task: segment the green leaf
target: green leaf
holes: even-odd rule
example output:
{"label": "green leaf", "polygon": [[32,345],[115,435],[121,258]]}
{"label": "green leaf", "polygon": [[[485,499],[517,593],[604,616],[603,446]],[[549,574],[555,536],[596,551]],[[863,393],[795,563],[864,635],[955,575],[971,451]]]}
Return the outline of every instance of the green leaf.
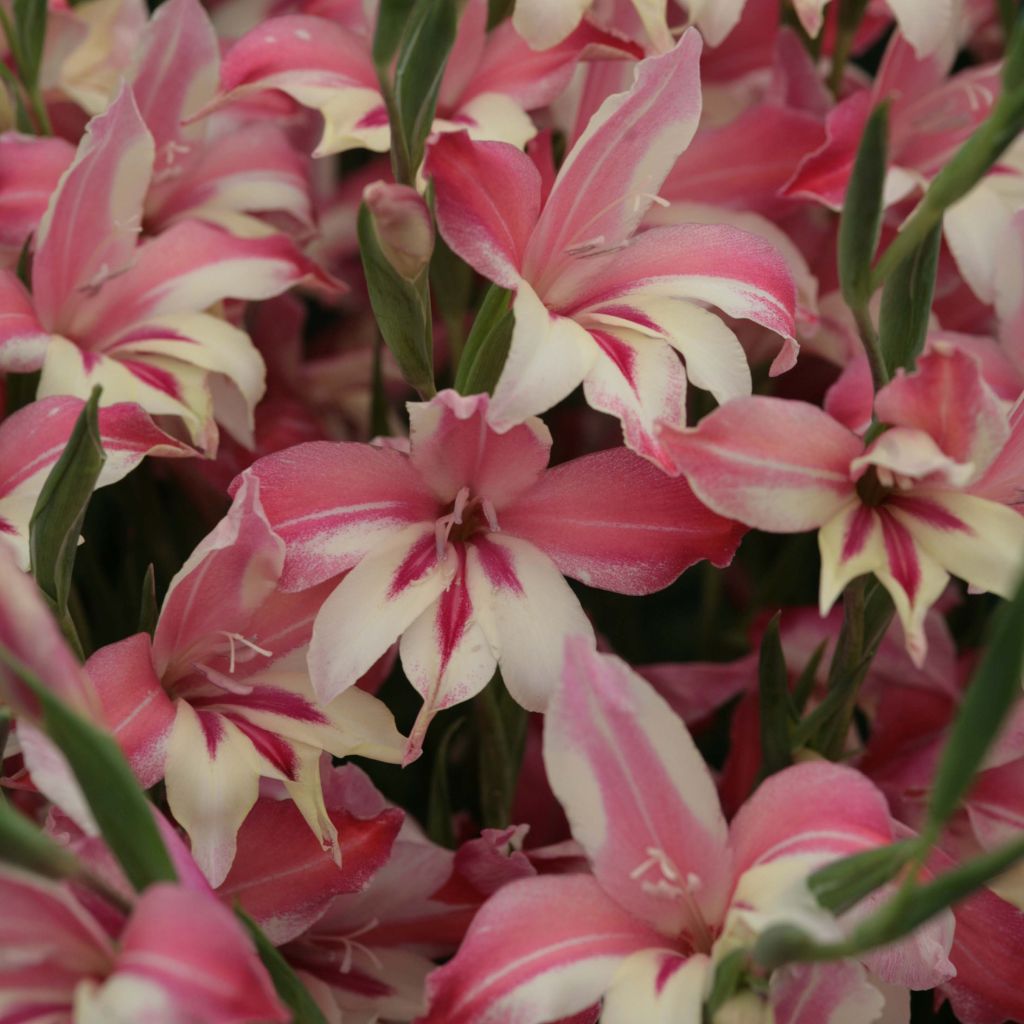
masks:
{"label": "green leaf", "polygon": [[380,77],[387,81],[390,64],[398,50],[404,32],[408,25],[417,0],[381,0],[379,8],[373,43],[373,60]]}
{"label": "green leaf", "polygon": [[835,914],[842,914],[872,892],[893,879],[921,848],[921,842],[915,839],[902,841],[860,852],[833,862],[815,872],[808,881],[809,887],[821,906]]}
{"label": "green leaf", "polygon": [[[28,134],[34,134],[34,126],[25,104],[21,87],[18,79],[6,64],[0,61],[0,77],[8,86],[11,97],[15,105],[16,125],[18,131]],[[0,7],[0,15],[4,8]]]}
{"label": "green leaf", "polygon": [[827,646],[827,640],[823,640],[815,649],[794,685],[792,696],[793,707],[798,718],[803,715],[808,700],[813,690],[818,671]]}
{"label": "green leaf", "polygon": [[327,1024],[324,1016],[308,991],[280,952],[269,940],[257,924],[240,908],[236,906],[235,913],[250,935],[262,962],[273,982],[278,996],[293,1013],[291,1024]]}
{"label": "green leaf", "polygon": [[71,852],[60,846],[38,829],[31,821],[5,801],[0,801],[0,860],[51,879],[73,878],[81,876],[81,865]]}
{"label": "green leaf", "polygon": [[442,737],[435,756],[430,786],[427,823],[427,831],[430,838],[440,845],[450,848],[457,846],[453,826],[453,818],[449,783],[448,756],[452,740],[465,721],[464,717],[459,717],[449,725]]}
{"label": "green leaf", "polygon": [[19,68],[23,81],[30,91],[37,87],[45,38],[47,21],[47,0],[14,0],[13,8],[15,27],[19,42]]}
{"label": "green leaf", "polygon": [[155,578],[155,569],[153,563],[149,563],[143,582],[140,601],[140,610],[138,626],[138,632],[144,632],[149,634],[151,638],[154,634],[159,614],[159,608],[157,600]]}
{"label": "green leaf", "polygon": [[712,1021],[715,1014],[739,989],[749,964],[749,955],[747,949],[735,949],[720,960],[715,968],[711,989],[705,1003],[704,1016],[705,1021]]}
{"label": "green leaf", "polygon": [[488,32],[513,14],[514,0],[489,0],[488,5],[488,15],[487,26]]}
{"label": "green leaf", "polygon": [[68,602],[77,547],[86,510],[105,460],[98,428],[98,409],[100,390],[97,386],[85,404],[62,454],[49,474],[39,495],[30,521],[29,542],[32,572],[41,590],[49,598],[66,633],[70,624]]}
{"label": "green leaf", "polygon": [[456,375],[455,387],[461,394],[492,393],[500,377],[509,351],[514,325],[514,315],[509,304],[510,292],[493,284],[486,294],[466,342]]}
{"label": "green leaf", "polygon": [[788,687],[788,674],[779,631],[780,613],[776,613],[767,628],[761,641],[759,663],[759,703],[760,735],[762,751],[762,778],[775,773],[792,764],[790,742],[790,725],[792,713]]}
{"label": "green leaf", "polygon": [[847,189],[839,226],[838,251],[838,270],[843,296],[853,310],[866,306],[871,296],[871,265],[880,237],[883,208],[883,193],[887,164],[888,106],[884,103],[875,108],[868,120],[860,143],[851,177]]}
{"label": "green leaf", "polygon": [[527,719],[526,712],[510,697],[501,680],[500,672],[496,672],[491,681],[472,702],[477,726],[481,815],[483,827],[503,828],[510,824],[511,810],[519,774],[519,768],[525,744]]}
{"label": "green leaf", "polygon": [[41,706],[41,726],[67,760],[84,794],[102,835],[121,864],[130,882],[139,891],[156,882],[176,880],[177,876],[158,829],[152,809],[114,739],[67,706],[29,669],[0,644],[0,658],[31,689]]}
{"label": "green leaf", "polygon": [[879,342],[884,362],[890,377],[898,368],[913,369],[917,358],[923,348],[928,328],[942,236],[942,223],[938,222],[915,251],[898,265],[886,280],[883,293],[879,326]]}
{"label": "green leaf", "polygon": [[409,282],[395,270],[382,251],[369,209],[364,202],[360,208],[357,227],[362,261],[372,307],[384,340],[394,355],[405,378],[423,397],[428,398],[436,393],[433,375],[433,357],[425,277],[419,282]]}
{"label": "green leaf", "polygon": [[989,643],[983,647],[984,654],[957,715],[937,768],[929,801],[924,832],[932,838],[937,836],[971,786],[977,771],[1020,695],[1020,683],[1024,668],[1024,581],[1022,579],[1012,600],[998,609],[991,622]]}
{"label": "green leaf", "polygon": [[454,0],[419,0],[400,45],[394,83],[395,105],[399,123],[391,128],[400,130],[408,157],[408,169],[413,176],[422,162],[425,142],[433,123],[438,95],[447,60],[455,39],[457,14]]}

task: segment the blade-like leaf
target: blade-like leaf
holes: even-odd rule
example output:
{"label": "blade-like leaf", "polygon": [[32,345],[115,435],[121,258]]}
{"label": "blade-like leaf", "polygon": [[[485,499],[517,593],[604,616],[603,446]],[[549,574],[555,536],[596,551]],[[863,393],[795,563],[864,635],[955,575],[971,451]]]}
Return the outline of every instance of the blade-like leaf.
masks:
{"label": "blade-like leaf", "polygon": [[73,854],[53,841],[35,826],[31,821],[5,801],[0,801],[0,861],[20,867],[52,879],[71,878],[81,876],[81,865]]}
{"label": "blade-like leaf", "polygon": [[123,868],[130,882],[139,891],[156,882],[176,880],[177,876],[156,824],[151,807],[114,739],[68,707],[31,671],[0,644],[0,659],[29,687],[40,704],[42,728],[63,754],[75,775],[104,838]]}
{"label": "blade-like leaf", "polygon": [[886,281],[883,293],[879,325],[879,342],[884,362],[890,376],[899,368],[912,369],[924,345],[928,328],[942,236],[942,222],[936,224],[918,248],[896,268]]}
{"label": "blade-like leaf", "polygon": [[510,824],[511,811],[525,743],[527,719],[526,713],[508,694],[497,671],[489,684],[473,701],[477,726],[481,816],[483,827],[503,828]]}
{"label": "blade-like leaf", "polygon": [[443,735],[436,752],[430,786],[427,826],[428,835],[433,841],[445,847],[452,848],[456,846],[449,781],[448,753],[453,738],[465,721],[461,716],[451,723]]}
{"label": "blade-like leaf", "polygon": [[360,208],[358,219],[358,234],[362,261],[372,307],[385,342],[394,355],[404,377],[423,397],[430,398],[436,391],[433,378],[433,359],[428,310],[425,305],[426,282],[411,282],[402,277],[392,266],[381,249],[369,210],[365,203]]}
{"label": "blade-like leaf", "polygon": [[873,111],[865,127],[846,194],[839,226],[838,253],[839,278],[844,298],[853,310],[865,307],[871,295],[871,265],[880,237],[883,207],[883,193],[887,163],[888,108],[884,102]]}
{"label": "blade-like leaf", "polygon": [[509,304],[510,292],[493,284],[486,294],[475,319],[460,360],[456,376],[455,387],[461,394],[492,393],[502,372],[509,351],[514,324],[514,315]]}
{"label": "blade-like leaf", "polygon": [[280,952],[269,940],[256,923],[240,908],[236,906],[235,913],[250,935],[262,962],[273,982],[279,998],[293,1011],[292,1024],[327,1024],[324,1016],[314,1000]]}
{"label": "blade-like leaf", "polygon": [[808,881],[809,887],[821,906],[835,914],[842,914],[872,892],[893,879],[922,846],[917,839],[902,841],[857,853],[827,865],[813,874]]}
{"label": "blade-like leaf", "polygon": [[62,627],[66,627],[68,602],[77,547],[86,510],[105,460],[98,427],[98,409],[100,390],[97,386],[93,391],[76,422],[63,453],[49,474],[36,502],[29,525],[29,543],[32,572],[40,588],[52,603]]}
{"label": "blade-like leaf", "polygon": [[392,125],[392,130],[399,129],[404,140],[410,172],[414,174],[422,162],[425,142],[433,122],[438,95],[447,60],[455,38],[457,15],[454,0],[419,0],[401,44],[396,67],[394,93],[399,125]]}
{"label": "blade-like leaf", "polygon": [[41,63],[47,23],[47,0],[14,0],[13,8],[15,27],[19,42],[19,69],[25,84],[30,90],[37,86]]}
{"label": "blade-like leaf", "polygon": [[925,832],[934,839],[951,816],[968,790],[987,752],[995,740],[1011,709],[1020,696],[1020,686],[1024,663],[1024,579],[1012,600],[999,608],[991,623],[990,638],[946,743],[936,772],[928,807]]}
{"label": "blade-like leaf", "polygon": [[403,34],[408,26],[410,17],[416,5],[417,0],[381,0],[379,8],[373,43],[373,59],[378,71],[378,75],[383,79],[387,78],[390,64],[398,50]]}
{"label": "blade-like leaf", "polygon": [[138,631],[148,633],[152,638],[154,634],[159,614],[159,609],[157,600],[155,580],[155,569],[153,563],[149,563],[142,585]]}
{"label": "blade-like leaf", "polygon": [[762,750],[762,778],[775,773],[792,764],[790,742],[790,724],[792,716],[788,687],[788,674],[779,631],[780,613],[776,613],[768,625],[761,642],[759,662],[759,702],[760,734]]}

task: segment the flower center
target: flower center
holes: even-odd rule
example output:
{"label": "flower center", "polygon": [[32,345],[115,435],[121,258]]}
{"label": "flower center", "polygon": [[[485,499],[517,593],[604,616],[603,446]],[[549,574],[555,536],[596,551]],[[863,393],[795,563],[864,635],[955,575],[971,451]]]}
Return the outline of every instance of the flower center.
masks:
{"label": "flower center", "polygon": [[446,546],[449,542],[464,542],[478,532],[496,531],[500,529],[493,504],[488,499],[471,496],[468,486],[459,490],[451,507],[451,511],[436,520],[435,527],[438,560],[442,557]]}

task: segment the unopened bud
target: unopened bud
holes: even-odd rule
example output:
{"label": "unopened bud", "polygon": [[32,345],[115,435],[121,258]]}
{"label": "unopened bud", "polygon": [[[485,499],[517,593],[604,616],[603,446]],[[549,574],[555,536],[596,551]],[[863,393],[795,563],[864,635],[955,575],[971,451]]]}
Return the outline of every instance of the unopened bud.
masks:
{"label": "unopened bud", "polygon": [[411,281],[416,279],[429,262],[434,247],[434,229],[431,214],[423,198],[410,186],[377,181],[367,186],[363,192],[363,199],[371,215],[381,249],[391,265],[405,279]]}
{"label": "unopened bud", "polygon": [[752,992],[746,992],[735,996],[726,1001],[715,1013],[713,1019],[713,1024],[772,1024],[773,1018],[773,1013],[770,1006],[761,998]]}

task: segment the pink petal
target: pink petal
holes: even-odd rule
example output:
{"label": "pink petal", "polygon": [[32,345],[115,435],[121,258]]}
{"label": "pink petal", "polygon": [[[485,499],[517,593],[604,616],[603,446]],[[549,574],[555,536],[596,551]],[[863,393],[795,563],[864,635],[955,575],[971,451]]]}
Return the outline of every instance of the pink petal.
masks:
{"label": "pink petal", "polygon": [[801,532],[821,525],[838,512],[854,493],[848,465],[863,449],[858,438],[819,409],[806,403],[758,396],[733,400],[704,418],[694,430],[666,431],[663,440],[679,471],[685,475],[699,498],[715,511],[761,529],[777,532]]}
{"label": "pink petal", "polygon": [[424,611],[402,634],[400,648],[403,670],[424,701],[413,728],[404,761],[405,765],[419,755],[427,726],[438,711],[470,699],[482,690],[493,676],[498,661],[474,615],[473,593],[466,572],[466,545],[458,543],[453,545],[458,564],[454,577],[435,603]]}
{"label": "pink petal", "polygon": [[[89,682],[71,651],[34,581],[17,567],[7,545],[0,541],[0,578],[4,579],[0,592],[0,645],[37,676],[65,702],[94,719],[98,711],[98,703]],[[0,665],[0,694],[15,714],[30,721],[39,716],[38,702],[31,692],[6,665]]]}
{"label": "pink petal", "polygon": [[202,657],[211,636],[228,633],[249,634],[252,614],[275,590],[284,562],[284,541],[271,529],[260,500],[260,480],[256,477],[243,477],[234,502],[225,519],[203,540],[171,581],[154,636],[153,657],[159,674],[164,675],[172,666],[178,675],[192,671],[192,659]]}
{"label": "pink petal", "polygon": [[[701,107],[699,64],[702,42],[698,32],[689,30],[669,53],[640,62],[631,90],[607,98],[565,160],[529,243],[526,276],[535,282],[572,258],[572,250],[587,247],[612,248],[631,236],[679,155],[685,150],[697,128]],[[614,159],[613,154],[622,152],[628,146],[630,159]]]}
{"label": "pink petal", "polygon": [[39,322],[32,299],[27,290],[13,272],[0,268],[0,368],[5,372],[23,373],[38,370],[42,365],[50,334]]}
{"label": "pink petal", "polygon": [[853,960],[826,964],[794,964],[772,974],[770,1002],[776,1024],[842,1024],[846,1021],[866,1022],[878,1019],[885,1005],[885,997],[868,979],[865,969]]}
{"label": "pink petal", "polygon": [[299,252],[286,236],[279,234],[243,239],[212,225],[195,221],[182,221],[140,246],[135,264],[110,281],[87,303],[83,302],[73,322],[71,334],[79,343],[104,349],[146,330],[147,321],[171,314],[201,312],[227,298],[262,299],[276,296],[307,277],[324,281],[323,273]]}
{"label": "pink petal", "polygon": [[731,824],[729,839],[737,878],[754,866],[769,863],[781,858],[811,854],[833,859],[893,841],[887,802],[873,783],[852,768],[817,760],[794,766],[767,778],[739,811]]}
{"label": "pink petal", "polygon": [[306,589],[352,567],[368,552],[401,529],[415,523],[432,523],[439,513],[437,501],[406,454],[384,448],[351,443],[309,442],[259,460],[240,478],[255,477],[260,481],[260,495],[269,523],[286,544],[286,559],[280,585],[287,590]]}
{"label": "pink petal", "polygon": [[623,327],[595,327],[589,331],[601,352],[584,381],[584,393],[589,406],[617,417],[622,423],[624,440],[630,449],[667,471],[673,467],[656,439],[657,427],[661,422],[681,427],[685,421],[686,375],[677,353],[663,341]]}
{"label": "pink petal", "polygon": [[143,788],[151,787],[163,778],[167,739],[175,717],[174,705],[163,690],[153,667],[150,637],[143,632],[121,641],[101,648],[86,661],[85,670],[99,697],[104,723],[117,740]]}
{"label": "pink petal", "polygon": [[137,71],[132,80],[132,89],[141,115],[156,144],[156,171],[168,168],[182,156],[171,148],[184,134],[181,124],[211,98],[217,87],[220,55],[216,31],[198,0],[168,0],[154,14],[143,33],[136,59]]}
{"label": "pink petal", "polygon": [[229,911],[210,897],[179,886],[160,884],[144,891],[121,937],[116,976],[129,975],[152,982],[165,991],[181,1017],[199,1019],[215,1024],[241,1024],[252,1020],[288,1022],[291,1015],[279,1001],[268,976],[242,927]]}
{"label": "pink petal", "polygon": [[30,235],[36,230],[62,175],[74,158],[75,148],[64,139],[21,135],[15,132],[4,132],[0,137],[0,260],[13,265]]}
{"label": "pink petal", "polygon": [[409,403],[411,452],[410,461],[441,503],[452,502],[462,487],[468,487],[473,496],[486,499],[499,512],[540,479],[548,463],[551,444],[550,433],[539,420],[528,421],[499,435],[487,423],[488,395],[461,396],[451,390],[444,390],[428,403]]}
{"label": "pink petal", "polygon": [[309,655],[310,676],[319,699],[325,704],[354,684],[415,620],[439,598],[455,572],[455,555],[450,549],[439,559],[433,525],[412,525],[383,540],[348,573],[325,602],[314,625]]}
{"label": "pink petal", "polygon": [[511,695],[525,708],[536,711],[545,709],[562,663],[565,638],[572,635],[592,636],[592,628],[577,598],[551,560],[535,546],[518,538],[494,533],[475,537],[470,545],[468,580],[477,620],[491,650],[497,653],[503,679]]}
{"label": "pink petal", "polygon": [[506,288],[517,288],[524,255],[540,209],[540,176],[533,162],[514,146],[500,142],[473,142],[466,132],[448,132],[439,136],[430,147],[423,172],[434,181],[438,227],[449,246],[483,276]]}
{"label": "pink petal", "polygon": [[259,800],[238,832],[238,852],[228,875],[217,893],[229,906],[237,901],[277,946],[297,938],[319,919],[336,895],[361,891],[387,860],[404,815],[394,808],[372,816],[357,815],[341,807],[329,809],[330,819],[337,829],[341,861],[340,866],[304,822],[301,814],[293,802],[264,798]]}
{"label": "pink petal", "polygon": [[[787,208],[779,194],[804,156],[821,142],[823,130],[820,118],[803,111],[762,103],[743,112],[723,126],[700,131],[670,173],[660,191],[660,195],[672,202],[698,202],[725,208],[736,208],[770,214]],[[728,175],[721,174],[723,165],[731,168]]]}
{"label": "pink petal", "polygon": [[668,585],[691,564],[706,557],[718,565],[728,564],[744,531],[734,522],[721,518],[698,501],[684,479],[668,477],[646,460],[621,447],[582,457],[549,470],[538,484],[502,514],[502,529],[535,545],[551,557],[562,572],[589,585],[627,594],[647,594]]}
{"label": "pink petal", "polygon": [[598,1000],[608,986],[611,972],[622,959],[635,951],[664,944],[661,937],[607,898],[595,880],[582,874],[525,879],[500,889],[480,910],[455,958],[430,976],[428,983],[430,1007],[420,1024],[479,1024],[483,1021],[549,1021],[581,1011]]}
{"label": "pink petal", "polygon": [[814,199],[835,210],[841,209],[861,136],[872,106],[872,94],[866,90],[861,90],[841,101],[829,114],[825,124],[826,140],[820,147],[805,158],[785,188],[785,194],[792,197]]}
{"label": "pink petal", "polygon": [[299,227],[313,231],[313,213],[309,194],[308,163],[295,149],[284,132],[275,124],[252,122],[240,130],[214,140],[203,148],[194,161],[186,164],[180,177],[169,177],[152,188],[147,198],[147,221],[157,233],[175,222],[192,216],[216,223],[218,214],[224,217],[225,226],[231,226],[230,215],[236,212],[243,214],[275,213],[292,218]]}
{"label": "pink petal", "polygon": [[946,454],[961,463],[972,463],[979,473],[992,462],[1007,440],[1010,432],[1008,419],[999,400],[983,379],[978,361],[972,356],[956,348],[940,345],[919,358],[915,372],[909,374],[902,371],[876,395],[875,407],[879,420],[892,426],[916,428],[928,434]]}
{"label": "pink petal", "polygon": [[531,47],[516,30],[512,22],[503,22],[490,33],[479,65],[460,94],[462,104],[481,94],[496,93],[512,97],[526,110],[535,110],[546,106],[564,92],[580,59],[643,56],[640,48],[617,35],[604,30],[589,20],[583,20],[565,39],[553,46],[538,50]]}
{"label": "pink petal", "polygon": [[598,884],[619,904],[666,935],[674,937],[685,931],[694,946],[703,947],[710,941],[710,930],[720,919],[730,881],[726,825],[711,776],[684,725],[652,688],[618,659],[596,653],[584,638],[568,640],[562,683],[553,700],[545,722],[544,758],[551,786],[568,813],[574,836],[588,852]]}
{"label": "pink petal", "polygon": [[[792,274],[779,250],[763,237],[723,224],[687,224],[654,228],[641,232],[618,251],[576,261],[544,295],[550,307],[566,315],[577,315],[631,294],[638,294],[696,301],[714,305],[731,317],[748,319],[788,338],[795,330],[796,292]],[[795,355],[773,368],[776,373],[791,366]]]}
{"label": "pink petal", "polygon": [[101,283],[129,268],[133,263],[137,236],[141,230],[143,201],[152,174],[154,143],[137,110],[130,88],[124,87],[106,112],[91,121],[72,164],[53,196],[37,233],[33,269],[33,293],[41,322],[59,333],[71,323],[75,309],[88,300],[90,292]]}

